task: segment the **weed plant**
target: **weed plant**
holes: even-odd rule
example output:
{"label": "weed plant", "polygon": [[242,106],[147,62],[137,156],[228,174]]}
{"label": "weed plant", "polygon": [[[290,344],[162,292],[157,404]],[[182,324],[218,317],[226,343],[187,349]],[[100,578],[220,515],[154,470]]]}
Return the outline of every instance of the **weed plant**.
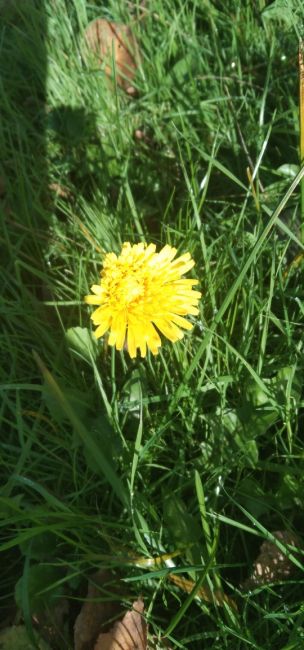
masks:
{"label": "weed plant", "polygon": [[[157,648],[164,636],[171,648],[288,649],[304,648],[303,553],[293,551],[274,537],[274,531],[289,531],[300,539],[303,531],[303,242],[301,238],[298,84],[297,52],[304,16],[302,2],[269,2],[150,0],[143,6],[117,1],[28,0],[24,3],[2,2],[0,103],[1,108],[0,141],[2,163],[1,374],[1,515],[2,537],[1,619],[10,621],[16,604],[30,630],[33,613],[46,607],[51,618],[54,605],[64,593],[69,600],[71,625],[86,592],[87,581],[100,567],[109,569],[111,578],[99,598],[119,600],[128,606],[141,594],[144,598],[150,633]],[[119,251],[122,241],[176,245],[180,254],[190,250],[203,296],[195,329],[176,345],[165,342],[158,357],[134,360],[92,337],[88,308],[82,299],[97,278],[105,251]],[[125,23],[132,16],[142,56],[135,82],[136,95],[129,96],[84,54],[84,29],[97,16]],[[272,541],[289,559],[292,568],[284,580],[274,572],[273,579],[245,587],[264,540]],[[201,586],[226,593],[228,601],[221,605],[200,597]],[[194,582],[190,593],[171,579],[174,575]],[[72,648],[71,628],[67,626],[59,648]],[[154,565],[146,560],[168,556]]]}

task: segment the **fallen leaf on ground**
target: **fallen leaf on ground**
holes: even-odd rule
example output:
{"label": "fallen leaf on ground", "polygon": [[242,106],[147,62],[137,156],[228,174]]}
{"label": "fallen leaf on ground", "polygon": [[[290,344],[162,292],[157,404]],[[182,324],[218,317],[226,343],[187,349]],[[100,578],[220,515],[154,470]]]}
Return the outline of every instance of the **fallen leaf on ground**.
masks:
{"label": "fallen leaf on ground", "polygon": [[85,32],[85,37],[88,48],[94,53],[99,64],[106,63],[105,67],[105,71],[108,77],[113,77],[112,61],[114,60],[116,69],[116,77],[118,85],[125,89],[128,94],[135,94],[135,88],[131,85],[135,76],[138,64],[139,54],[138,45],[131,28],[127,25],[108,21],[104,19],[95,19],[87,28]]}
{"label": "fallen leaf on ground", "polygon": [[76,619],[74,626],[74,650],[92,650],[93,645],[102,629],[103,625],[117,614],[117,607],[114,602],[107,600],[101,600],[102,596],[102,588],[106,589],[106,596],[108,599],[110,587],[106,585],[111,579],[109,572],[101,570],[92,576],[91,581],[88,586],[87,600],[84,603],[80,612]]}
{"label": "fallen leaf on ground", "polygon": [[144,605],[143,600],[138,600],[133,603],[133,609],[127,612],[121,621],[117,622],[109,632],[100,634],[94,647],[94,650],[147,650],[147,625],[143,617]]}
{"label": "fallen leaf on ground", "polygon": [[[253,571],[250,577],[242,585],[243,588],[251,588],[264,585],[273,582],[281,581],[290,577],[295,569],[294,563],[273,543],[269,541],[264,541],[260,548],[260,553],[253,565]],[[276,539],[286,545],[296,548],[301,548],[302,544],[296,534],[288,531],[276,531],[272,533]]]}

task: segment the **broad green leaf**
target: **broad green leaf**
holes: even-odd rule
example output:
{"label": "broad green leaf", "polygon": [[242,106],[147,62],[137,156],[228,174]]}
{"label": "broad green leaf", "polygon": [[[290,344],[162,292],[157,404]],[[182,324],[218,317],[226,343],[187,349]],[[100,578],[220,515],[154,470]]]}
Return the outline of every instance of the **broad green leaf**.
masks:
{"label": "broad green leaf", "polygon": [[283,404],[291,397],[295,402],[297,406],[301,399],[302,391],[303,379],[299,375],[297,371],[295,366],[287,366],[280,369],[276,377],[273,381],[273,385],[275,390],[278,403]]}
{"label": "broad green leaf", "polygon": [[[102,413],[96,417],[86,420],[86,426],[89,427],[92,435],[98,444],[108,462],[114,469],[117,464],[117,461],[123,450],[121,439],[113,428],[106,415]],[[98,473],[99,469],[99,466],[94,454],[85,446],[84,448],[84,452],[87,464],[94,472]]]}
{"label": "broad green leaf", "polygon": [[182,499],[174,495],[167,495],[164,500],[163,510],[165,527],[168,531],[171,539],[177,547],[185,547],[185,554],[188,560],[192,563],[199,563],[201,558],[201,545],[202,537],[201,530],[198,519],[191,515]]}
{"label": "broad green leaf", "polygon": [[257,518],[269,512],[270,509],[273,504],[273,497],[265,494],[261,486],[257,481],[250,477],[246,477],[239,483],[238,488],[239,501],[251,514]]}
{"label": "broad green leaf", "polygon": [[[259,407],[264,405],[268,403],[269,405],[269,394],[264,391],[258,384],[250,379],[247,383],[245,389],[245,395],[249,403],[254,407]],[[266,383],[265,379],[264,381],[265,385]]]}
{"label": "broad green leaf", "polygon": [[98,355],[98,345],[97,341],[89,329],[85,327],[70,327],[66,332],[65,336],[69,349],[74,352],[78,355],[84,360],[90,362],[92,357],[96,359]]}
{"label": "broad green leaf", "polygon": [[128,412],[135,412],[139,413],[140,408],[142,403],[143,381],[145,384],[145,376],[137,368],[132,371],[131,375],[125,383],[122,389],[123,400],[122,404],[122,408],[128,410]]}
{"label": "broad green leaf", "polygon": [[38,613],[47,608],[54,607],[58,602],[58,600],[63,594],[64,589],[62,581],[65,572],[60,568],[41,564],[31,565],[28,571],[27,581],[24,574],[17,582],[15,588],[15,598],[17,606],[23,610],[23,593],[26,592],[31,613]]}
{"label": "broad green leaf", "polygon": [[28,540],[21,542],[20,547],[21,553],[26,556],[30,555],[31,559],[37,560],[47,560],[51,558],[55,554],[57,550],[57,546],[58,538],[54,533],[50,532],[43,532]]}
{"label": "broad green leaf", "polygon": [[278,173],[287,178],[295,178],[296,176],[299,171],[299,166],[294,164],[288,163],[281,165],[277,170]]}
{"label": "broad green leaf", "polygon": [[63,412],[70,422],[87,450],[96,460],[99,470],[106,478],[117,496],[128,509],[129,505],[128,493],[126,488],[117,474],[109,463],[100,445],[92,433],[83,423],[78,416],[76,411],[71,404],[52,375],[45,366],[37,353],[33,352],[34,356],[38,366],[41,371],[48,388],[54,399],[59,405]]}

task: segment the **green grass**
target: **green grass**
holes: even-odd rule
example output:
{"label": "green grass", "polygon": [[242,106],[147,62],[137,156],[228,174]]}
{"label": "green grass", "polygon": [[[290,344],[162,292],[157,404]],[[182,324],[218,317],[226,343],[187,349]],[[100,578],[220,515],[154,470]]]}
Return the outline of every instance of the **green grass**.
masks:
{"label": "green grass", "polygon": [[[303,592],[303,553],[293,554],[294,571],[286,580],[244,589],[263,540],[273,540],[287,556],[291,552],[274,539],[273,532],[284,529],[301,536],[303,529],[303,323],[304,305],[300,191],[297,53],[304,15],[301,2],[248,3],[151,0],[136,27],[142,59],[136,79],[137,96],[129,97],[119,88],[110,87],[102,72],[84,57],[83,34],[86,25],[97,16],[125,22],[129,17],[125,2],[29,0],[25,3],[2,3],[0,104],[2,108],[0,142],[4,190],[1,200],[2,223],[1,316],[1,512],[2,540],[1,618],[10,625],[16,606],[30,629],[32,613],[44,605],[50,613],[59,596],[65,593],[70,603],[70,627],[66,626],[59,648],[72,648],[71,628],[89,576],[100,568],[110,568],[114,582],[99,597],[118,599],[127,606],[141,594],[144,598],[151,636],[166,637],[171,648],[296,649],[304,645]],[[116,250],[125,240],[168,243],[192,254],[203,297],[194,332],[175,345],[165,342],[158,357],[132,360],[91,337],[89,312],[82,299],[98,275],[104,251]],[[224,591],[237,605],[238,611],[198,599],[200,587]],[[137,560],[177,552],[173,568],[160,563],[149,569]],[[167,575],[170,571],[197,584],[190,594],[174,584]],[[145,131],[146,141],[133,138],[136,128]],[[54,183],[65,189],[64,197],[54,191]],[[133,4],[133,20],[140,9]]]}

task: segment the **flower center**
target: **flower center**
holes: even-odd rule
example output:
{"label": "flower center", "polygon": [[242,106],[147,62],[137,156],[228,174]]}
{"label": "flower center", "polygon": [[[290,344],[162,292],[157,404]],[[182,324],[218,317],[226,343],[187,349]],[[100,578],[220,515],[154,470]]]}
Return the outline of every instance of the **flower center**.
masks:
{"label": "flower center", "polygon": [[119,286],[118,296],[119,302],[123,303],[124,305],[128,305],[138,299],[144,295],[144,288],[143,283],[139,281],[133,276],[128,276],[120,281]]}

